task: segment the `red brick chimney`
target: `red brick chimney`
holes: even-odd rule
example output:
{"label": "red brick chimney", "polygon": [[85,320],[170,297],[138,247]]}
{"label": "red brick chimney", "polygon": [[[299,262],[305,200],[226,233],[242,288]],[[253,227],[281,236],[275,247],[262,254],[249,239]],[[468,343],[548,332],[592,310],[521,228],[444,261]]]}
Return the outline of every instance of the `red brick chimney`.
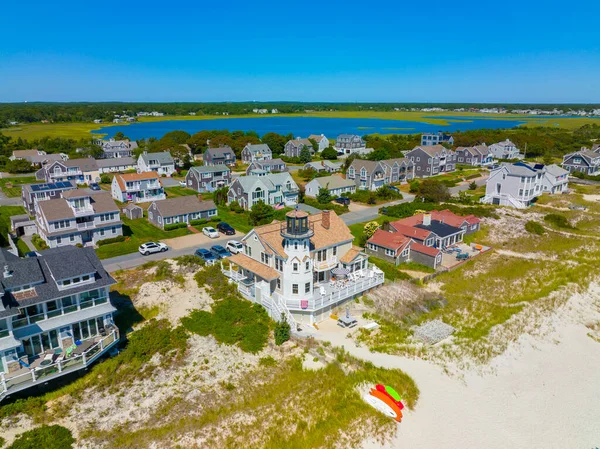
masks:
{"label": "red brick chimney", "polygon": [[322,225],[325,229],[329,229],[330,227],[330,211],[328,210],[323,210],[322,213]]}

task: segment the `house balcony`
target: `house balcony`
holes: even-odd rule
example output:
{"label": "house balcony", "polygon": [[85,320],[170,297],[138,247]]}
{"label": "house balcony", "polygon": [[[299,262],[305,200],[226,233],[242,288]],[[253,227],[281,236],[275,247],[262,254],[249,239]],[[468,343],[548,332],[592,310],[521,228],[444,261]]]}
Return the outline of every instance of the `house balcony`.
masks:
{"label": "house balcony", "polygon": [[95,213],[93,208],[91,206],[89,207],[81,207],[77,208],[73,207],[71,208],[75,216],[79,216],[92,214]]}
{"label": "house balcony", "polygon": [[90,229],[94,229],[96,227],[95,222],[91,221],[88,222],[78,223],[77,224],[77,229],[82,230]]}
{"label": "house balcony", "polygon": [[336,267],[338,264],[338,260],[336,256],[335,256],[323,261],[313,260],[313,264],[315,271],[319,272],[324,271],[326,271]]}
{"label": "house balcony", "polygon": [[126,185],[126,192],[134,192],[152,189],[160,189],[162,185],[158,182],[153,182],[151,183],[140,183],[130,184]]}
{"label": "house balcony", "polygon": [[0,401],[10,395],[37,385],[42,385],[49,381],[65,375],[88,367],[117,344],[120,338],[118,328],[112,326],[108,335],[100,335],[84,341],[67,358],[64,351],[60,354],[50,353],[40,356],[26,367],[10,373],[0,373]]}
{"label": "house balcony", "polygon": [[34,324],[42,321],[82,310],[93,306],[97,306],[108,302],[108,298],[104,295],[103,297],[89,298],[80,300],[79,305],[77,304],[42,313],[23,317],[12,321],[12,327],[14,330]]}
{"label": "house balcony", "polygon": [[366,291],[376,287],[384,283],[384,273],[375,266],[370,266],[369,268],[357,271],[355,279],[348,279],[345,281],[340,281],[316,284],[312,296],[304,299],[296,299],[286,298],[285,303],[287,307],[291,312],[300,311],[317,311],[325,307],[334,306],[345,300],[362,294]]}

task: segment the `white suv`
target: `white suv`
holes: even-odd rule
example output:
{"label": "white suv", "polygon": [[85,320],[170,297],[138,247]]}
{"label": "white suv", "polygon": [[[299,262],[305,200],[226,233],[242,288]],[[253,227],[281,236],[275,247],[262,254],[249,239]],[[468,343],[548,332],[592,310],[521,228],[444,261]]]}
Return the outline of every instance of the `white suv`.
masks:
{"label": "white suv", "polygon": [[233,254],[237,254],[242,252],[243,250],[243,244],[238,241],[232,240],[226,243],[226,249]]}
{"label": "white suv", "polygon": [[148,255],[152,253],[162,252],[167,251],[168,247],[168,246],[163,243],[157,242],[159,243],[153,242],[148,242],[141,245],[140,246],[138,250],[143,255]]}

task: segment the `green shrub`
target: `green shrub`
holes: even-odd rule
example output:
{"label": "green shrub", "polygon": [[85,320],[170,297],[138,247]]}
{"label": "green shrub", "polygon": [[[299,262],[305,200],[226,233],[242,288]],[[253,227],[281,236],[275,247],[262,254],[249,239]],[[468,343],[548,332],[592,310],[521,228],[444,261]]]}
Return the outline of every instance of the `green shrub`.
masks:
{"label": "green shrub", "polygon": [[155,275],[155,280],[162,280],[173,277],[173,271],[172,273],[171,265],[167,262],[163,260],[157,263]]}
{"label": "green shrub", "polygon": [[188,225],[187,223],[183,222],[179,223],[176,223],[165,225],[164,228],[165,231],[169,231],[182,228],[186,228]]}
{"label": "green shrub", "polygon": [[114,237],[106,239],[101,240],[96,243],[97,246],[101,246],[109,244],[123,242],[127,239],[125,236],[121,235],[121,236]]}
{"label": "green shrub", "polygon": [[478,178],[482,175],[479,173],[476,173],[469,175],[464,178],[465,180],[469,180]]}
{"label": "green shrub", "polygon": [[44,250],[49,248],[49,247],[43,238],[38,234],[33,234],[31,240],[33,244],[37,250]]}
{"label": "green shrub", "polygon": [[242,213],[246,212],[244,210],[237,201],[232,201],[229,206],[229,209],[233,212],[238,213]]}
{"label": "green shrub", "polygon": [[546,232],[545,231],[544,227],[540,224],[534,221],[529,220],[526,224],[525,227],[526,231],[533,234],[542,235]]}
{"label": "green shrub", "polygon": [[102,174],[100,178],[100,182],[103,184],[108,184],[112,183],[112,177],[108,174]]}
{"label": "green shrub", "polygon": [[552,214],[545,215],[544,220],[554,225],[559,228],[573,229],[573,226],[571,226],[567,219],[564,215],[552,213]]}
{"label": "green shrub", "polygon": [[75,441],[70,430],[64,427],[57,425],[48,426],[43,424],[42,426],[23,433],[19,435],[8,449],[71,449]]}
{"label": "green shrub", "polygon": [[291,329],[289,323],[285,319],[284,315],[282,314],[281,320],[277,322],[274,333],[275,341],[276,345],[281,345],[290,339],[290,335]]}
{"label": "green shrub", "polygon": [[228,298],[215,302],[212,306],[212,312],[197,310],[192,311],[190,315],[180,320],[187,330],[203,336],[213,335],[218,342],[229,345],[237,345],[244,351],[252,353],[258,353],[266,346],[268,338],[270,321],[266,311],[261,305],[238,298]]}
{"label": "green shrub", "polygon": [[195,219],[197,220],[192,220],[190,221],[190,225],[195,226],[200,226],[208,223],[210,221],[207,219]]}
{"label": "green shrub", "polygon": [[259,365],[265,367],[272,367],[277,365],[277,361],[271,356],[267,356],[259,359]]}
{"label": "green shrub", "polygon": [[341,215],[350,211],[347,206],[343,206],[338,204],[331,203],[323,204],[319,203],[315,198],[305,197],[303,203],[321,210],[331,210],[335,211],[337,215]]}

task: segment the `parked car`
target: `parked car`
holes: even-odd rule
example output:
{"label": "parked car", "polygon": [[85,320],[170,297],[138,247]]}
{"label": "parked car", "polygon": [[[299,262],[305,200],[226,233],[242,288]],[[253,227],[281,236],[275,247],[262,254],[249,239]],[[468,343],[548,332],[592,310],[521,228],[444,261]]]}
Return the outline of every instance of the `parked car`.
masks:
{"label": "parked car", "polygon": [[210,250],[214,256],[218,259],[222,259],[228,257],[232,255],[232,253],[222,246],[220,245],[216,245],[212,247],[211,246]]}
{"label": "parked car", "polygon": [[186,185],[185,181],[179,181],[180,188],[181,187],[186,187]]}
{"label": "parked car", "polygon": [[210,227],[204,227],[202,231],[203,233],[204,234],[210,238],[219,238],[219,234],[217,230],[213,227],[208,226]]}
{"label": "parked car", "polygon": [[226,249],[230,251],[233,254],[237,254],[242,252],[243,250],[243,244],[238,241],[232,240],[226,243]]}
{"label": "parked car", "polygon": [[340,204],[348,206],[350,203],[350,199],[345,197],[339,197],[333,200],[335,201],[335,202]]}
{"label": "parked car", "polygon": [[139,252],[143,255],[147,255],[153,253],[162,252],[167,251],[168,247],[166,244],[159,242],[158,243],[154,242],[149,242],[142,244],[139,248]]}
{"label": "parked car", "polygon": [[225,222],[221,222],[217,224],[217,230],[221,232],[226,235],[235,235],[235,230],[232,226]]}
{"label": "parked car", "polygon": [[99,191],[101,190],[100,186],[96,183],[90,183],[89,186],[90,189],[94,191]]}
{"label": "parked car", "polygon": [[202,248],[200,248],[195,251],[195,255],[199,257],[207,263],[210,264],[214,263],[217,259],[215,255],[210,251],[206,249]]}

